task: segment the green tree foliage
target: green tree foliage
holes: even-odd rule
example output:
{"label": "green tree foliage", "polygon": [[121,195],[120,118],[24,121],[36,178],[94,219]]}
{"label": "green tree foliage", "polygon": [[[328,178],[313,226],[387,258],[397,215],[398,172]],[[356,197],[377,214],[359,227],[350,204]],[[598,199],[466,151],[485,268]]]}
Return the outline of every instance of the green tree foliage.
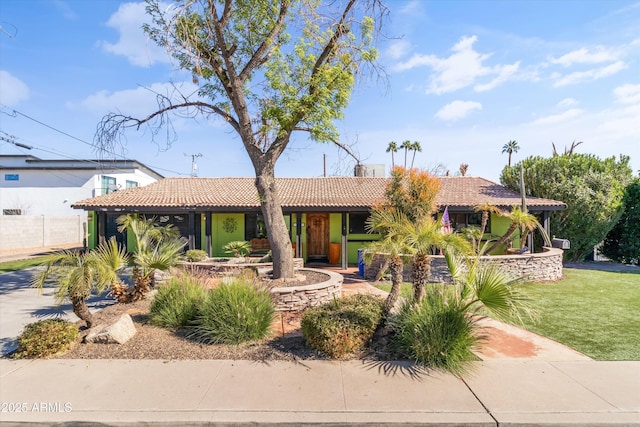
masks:
{"label": "green tree foliage", "polygon": [[254,167],[258,195],[273,254],[275,278],[293,277],[293,255],[274,176],[276,163],[289,144],[294,132],[306,132],[313,141],[332,143],[354,155],[339,139],[335,121],[342,117],[357,79],[367,75],[367,66],[375,62],[377,54],[374,44],[374,36],[387,9],[377,0],[312,1],[296,0],[255,1],[251,0],[179,0],[170,9],[158,0],[148,0],[147,12],[153,23],[144,27],[151,40],[165,48],[183,70],[191,73],[198,90],[191,94],[158,95],[158,109],[145,117],[137,118],[115,113],[105,116],[98,126],[96,144],[103,148],[110,148],[124,141],[124,131],[130,128],[151,127],[151,135],[158,135],[158,127],[167,125],[172,112],[208,118],[218,117],[237,134]]}
{"label": "green tree foliage", "polygon": [[542,197],[561,201],[567,204],[567,209],[551,214],[551,234],[559,237],[571,239],[571,249],[565,252],[565,259],[573,261],[582,260],[590,253],[595,245],[602,241],[618,220],[624,208],[622,200],[625,188],[632,178],[632,171],[628,165],[630,157],[621,155],[619,159],[613,157],[602,160],[593,155],[585,154],[567,154],[544,158],[537,156],[528,158],[511,167],[507,166],[503,169],[500,180],[502,184],[519,192],[519,176],[520,166],[524,166],[524,178],[527,196]]}
{"label": "green tree foliage", "polygon": [[631,184],[627,186],[623,200],[625,208],[620,220],[608,234],[605,239],[603,247],[603,251],[604,255],[616,261],[624,263],[636,264],[640,264],[640,178],[635,178]]}

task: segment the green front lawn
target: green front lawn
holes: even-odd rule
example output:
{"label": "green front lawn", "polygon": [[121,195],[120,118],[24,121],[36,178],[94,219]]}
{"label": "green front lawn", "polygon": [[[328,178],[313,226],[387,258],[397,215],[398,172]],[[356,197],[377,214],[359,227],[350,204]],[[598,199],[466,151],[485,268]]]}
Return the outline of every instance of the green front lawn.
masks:
{"label": "green front lawn", "polygon": [[640,274],[571,269],[563,269],[567,279],[553,283],[523,285],[523,289],[540,315],[539,321],[535,324],[531,322],[526,323],[524,328],[569,346],[596,360],[640,360]]}
{"label": "green front lawn", "polygon": [[44,258],[42,257],[37,257],[33,258],[13,261],[5,262],[0,263],[0,274],[24,269],[33,267],[38,265],[42,263]]}
{"label": "green front lawn", "polygon": [[[526,322],[524,328],[564,344],[581,352],[596,360],[640,360],[640,274],[571,269],[564,269],[566,279],[553,283],[535,283],[522,285],[524,293],[531,299],[531,304],[537,311],[539,318],[537,322]],[[411,284],[403,284],[402,296],[410,297],[412,293]],[[389,291],[391,285],[378,285],[381,290]]]}

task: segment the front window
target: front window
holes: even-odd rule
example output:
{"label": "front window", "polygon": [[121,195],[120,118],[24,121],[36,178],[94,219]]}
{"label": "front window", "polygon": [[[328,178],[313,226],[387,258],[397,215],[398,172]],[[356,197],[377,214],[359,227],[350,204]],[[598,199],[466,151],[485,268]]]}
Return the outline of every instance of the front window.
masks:
{"label": "front window", "polygon": [[138,182],[134,181],[126,180],[126,188],[131,188],[138,187]]}
{"label": "front window", "polygon": [[369,217],[369,213],[349,213],[349,234],[367,234],[366,223]]}
{"label": "front window", "polygon": [[108,194],[117,191],[116,182],[116,178],[114,177],[106,176],[102,176],[101,182],[102,190],[102,194]]}

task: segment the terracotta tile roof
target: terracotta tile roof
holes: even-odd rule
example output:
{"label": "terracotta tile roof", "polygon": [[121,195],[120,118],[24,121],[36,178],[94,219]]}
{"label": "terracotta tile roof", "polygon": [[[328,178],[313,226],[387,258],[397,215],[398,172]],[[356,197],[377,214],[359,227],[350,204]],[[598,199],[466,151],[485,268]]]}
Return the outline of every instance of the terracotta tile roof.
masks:
{"label": "terracotta tile roof", "polygon": [[[87,210],[135,209],[139,210],[169,208],[173,210],[184,208],[195,208],[217,210],[229,210],[235,208],[259,208],[259,202],[254,178],[166,178],[146,186],[127,189],[76,202],[72,207]],[[387,178],[340,177],[329,177],[327,178],[277,178],[276,182],[279,190],[281,203],[284,209],[325,209],[335,208],[361,210],[383,201]],[[441,177],[442,187],[437,198],[438,207],[467,209],[481,203],[488,203],[501,207],[509,207],[520,204],[520,195],[498,184],[482,178],[474,177]],[[564,209],[567,205],[558,201],[528,197],[527,204],[531,209],[554,210]]]}

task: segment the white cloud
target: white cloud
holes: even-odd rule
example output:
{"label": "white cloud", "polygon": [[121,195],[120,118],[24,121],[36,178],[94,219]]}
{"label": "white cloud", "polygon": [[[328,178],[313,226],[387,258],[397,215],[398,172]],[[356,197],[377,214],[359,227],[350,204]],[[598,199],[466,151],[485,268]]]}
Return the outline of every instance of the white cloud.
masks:
{"label": "white cloud", "polygon": [[578,101],[573,98],[566,98],[562,100],[555,106],[560,109],[564,109],[573,106],[578,105]]}
{"label": "white cloud", "polygon": [[13,106],[29,98],[30,92],[27,85],[19,79],[15,77],[5,70],[0,70],[0,103],[1,103],[7,106]]}
{"label": "white cloud", "polygon": [[77,15],[66,1],[58,0],[54,0],[52,3],[55,8],[62,14],[65,19],[70,20],[75,20],[77,19]]}
{"label": "white cloud", "polygon": [[422,8],[424,4],[421,0],[412,0],[402,7],[399,11],[400,13],[414,15],[418,13],[421,13],[423,9]]}
{"label": "white cloud", "polygon": [[614,93],[617,101],[625,104],[629,104],[640,103],[640,84],[625,84],[614,89]]}
{"label": "white cloud", "polygon": [[618,61],[606,66],[585,71],[574,72],[563,76],[556,73],[554,77],[556,80],[553,85],[555,87],[559,87],[591,81],[603,78],[615,74],[628,67],[623,61]]}
{"label": "white cloud", "polygon": [[474,88],[476,91],[481,92],[490,90],[509,80],[519,69],[520,62],[519,61],[513,64],[499,65],[493,68],[498,74],[498,76],[488,83],[482,84],[477,84]]}
{"label": "white cloud", "polygon": [[564,112],[557,114],[551,115],[537,119],[529,124],[534,126],[545,125],[554,125],[563,123],[571,120],[583,114],[584,110],[575,108],[577,109],[570,109]]}
{"label": "white cloud", "polygon": [[[111,112],[120,112],[123,114],[138,117],[144,117],[157,109],[157,94],[161,94],[170,98],[175,95],[178,95],[174,86],[168,83],[155,83],[148,88],[140,87],[135,89],[131,89],[114,92],[109,92],[105,90],[94,93],[83,100],[77,105],[70,105],[71,108],[80,108],[97,113],[102,115]],[[197,88],[192,82],[185,82],[176,85],[182,93],[187,94],[194,92]]]}
{"label": "white cloud", "polygon": [[553,64],[558,64],[567,67],[576,64],[595,64],[616,61],[619,57],[619,52],[611,48],[606,48],[601,46],[597,46],[591,51],[585,47],[568,53],[557,58],[550,57],[549,62]]}
{"label": "white cloud", "polygon": [[441,120],[446,121],[455,121],[463,118],[467,116],[476,110],[481,110],[483,105],[477,102],[469,101],[464,101],[456,100],[446,105],[439,110],[435,115],[435,117]]}
{"label": "white cloud", "polygon": [[423,66],[431,67],[436,72],[431,77],[427,93],[441,94],[455,91],[474,84],[480,78],[486,76],[495,76],[492,80],[486,83],[478,83],[475,88],[476,91],[484,91],[492,89],[510,79],[519,67],[519,61],[513,64],[497,65],[490,67],[482,65],[492,54],[481,54],[472,48],[477,39],[476,35],[469,37],[464,37],[452,47],[452,53],[449,57],[443,58],[431,55],[416,54],[406,61],[398,64],[393,69],[397,71],[403,71]]}
{"label": "white cloud", "polygon": [[410,48],[410,44],[406,39],[402,39],[394,41],[390,44],[386,51],[387,55],[394,59],[398,59],[406,55]]}
{"label": "white cloud", "polygon": [[111,53],[124,56],[134,65],[144,67],[148,67],[158,62],[165,63],[170,62],[170,58],[165,50],[156,45],[153,41],[149,39],[142,29],[142,25],[150,19],[146,14],[144,3],[123,3],[118,9],[108,20],[107,25],[117,30],[119,34],[118,42],[112,43],[105,41],[99,42],[104,50]]}

